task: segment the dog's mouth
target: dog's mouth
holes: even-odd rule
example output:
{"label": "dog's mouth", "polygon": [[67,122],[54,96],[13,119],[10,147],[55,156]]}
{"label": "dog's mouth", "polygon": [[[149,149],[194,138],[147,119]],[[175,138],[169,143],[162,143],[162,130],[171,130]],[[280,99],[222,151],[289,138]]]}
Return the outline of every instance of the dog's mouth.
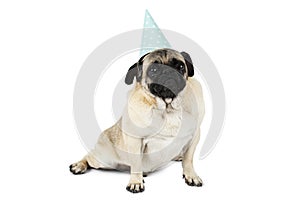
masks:
{"label": "dog's mouth", "polygon": [[151,93],[156,96],[162,98],[166,103],[170,103],[178,94],[183,88],[182,87],[178,87],[177,84],[173,83],[173,85],[170,81],[171,84],[167,84],[169,85],[167,86],[160,84],[156,83],[152,83],[148,84],[148,87]]}

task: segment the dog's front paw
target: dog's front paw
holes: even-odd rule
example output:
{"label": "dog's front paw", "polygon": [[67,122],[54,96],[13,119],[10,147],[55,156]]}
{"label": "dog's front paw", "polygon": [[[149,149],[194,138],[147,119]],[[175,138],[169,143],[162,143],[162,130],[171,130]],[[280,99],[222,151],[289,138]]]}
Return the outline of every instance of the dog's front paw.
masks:
{"label": "dog's front paw", "polygon": [[88,168],[88,164],[87,163],[83,161],[80,161],[76,163],[70,165],[69,168],[72,173],[76,175],[85,173],[86,172]]}
{"label": "dog's front paw", "polygon": [[183,174],[183,178],[185,179],[185,183],[190,186],[195,186],[200,187],[204,184],[203,183],[201,179],[196,173],[193,173],[189,175],[187,174]]}
{"label": "dog's front paw", "polygon": [[135,193],[143,192],[145,190],[145,186],[144,186],[143,182],[141,183],[129,183],[126,188],[126,190],[130,192]]}

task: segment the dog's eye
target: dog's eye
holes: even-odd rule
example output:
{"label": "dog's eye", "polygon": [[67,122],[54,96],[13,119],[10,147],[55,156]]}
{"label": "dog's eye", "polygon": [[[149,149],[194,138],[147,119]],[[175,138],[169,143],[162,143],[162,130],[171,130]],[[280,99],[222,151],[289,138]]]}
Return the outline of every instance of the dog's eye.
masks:
{"label": "dog's eye", "polygon": [[179,67],[180,70],[183,70],[184,68],[185,67],[181,64]]}

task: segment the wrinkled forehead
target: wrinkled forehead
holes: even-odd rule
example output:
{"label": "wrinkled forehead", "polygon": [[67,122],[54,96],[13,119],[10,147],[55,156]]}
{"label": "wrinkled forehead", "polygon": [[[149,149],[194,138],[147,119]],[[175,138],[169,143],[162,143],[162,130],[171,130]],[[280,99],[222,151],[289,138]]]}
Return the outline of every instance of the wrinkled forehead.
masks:
{"label": "wrinkled forehead", "polygon": [[148,66],[150,64],[155,62],[155,61],[163,64],[167,64],[168,62],[174,58],[185,63],[183,56],[178,52],[173,50],[169,50],[161,49],[163,50],[158,50],[154,51],[147,55],[144,59],[144,66]]}

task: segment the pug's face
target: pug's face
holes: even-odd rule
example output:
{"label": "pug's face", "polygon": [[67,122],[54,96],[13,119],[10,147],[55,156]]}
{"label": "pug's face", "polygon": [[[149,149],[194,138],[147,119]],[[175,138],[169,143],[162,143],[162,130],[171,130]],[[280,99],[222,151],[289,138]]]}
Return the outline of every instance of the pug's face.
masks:
{"label": "pug's face", "polygon": [[179,52],[171,49],[159,49],[147,54],[140,58],[140,60],[130,68],[126,76],[125,80],[126,84],[132,84],[135,76],[137,81],[147,90],[152,94],[164,100],[168,99],[172,100],[185,88],[186,84],[186,80],[190,77],[194,75],[194,70],[192,62],[190,57],[187,53],[183,52]]}

